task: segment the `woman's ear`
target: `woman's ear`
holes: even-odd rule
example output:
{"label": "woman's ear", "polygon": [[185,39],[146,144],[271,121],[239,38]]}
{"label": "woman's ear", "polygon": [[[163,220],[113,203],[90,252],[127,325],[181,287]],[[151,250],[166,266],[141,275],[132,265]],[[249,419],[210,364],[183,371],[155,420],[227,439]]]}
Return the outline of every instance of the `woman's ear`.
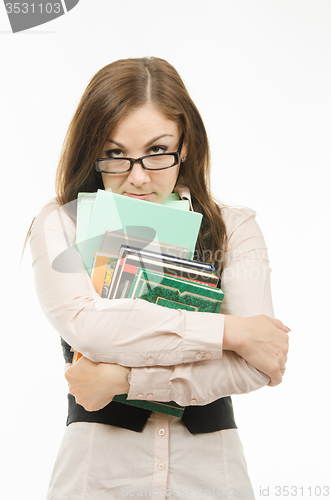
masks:
{"label": "woman's ear", "polygon": [[187,154],[188,150],[187,144],[187,140],[185,139],[182,147],[180,157],[180,161],[181,163],[185,161],[186,159]]}

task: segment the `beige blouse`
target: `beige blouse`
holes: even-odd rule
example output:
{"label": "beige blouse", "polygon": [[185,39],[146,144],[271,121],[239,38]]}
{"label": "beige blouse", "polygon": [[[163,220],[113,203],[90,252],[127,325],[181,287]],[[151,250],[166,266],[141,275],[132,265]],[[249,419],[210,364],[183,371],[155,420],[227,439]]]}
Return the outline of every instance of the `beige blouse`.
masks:
{"label": "beige blouse", "polygon": [[[75,223],[54,198],[44,206],[34,223],[30,241],[37,294],[44,313],[60,336],[70,345],[92,361],[121,364],[133,368],[128,399],[148,399],[160,401],[175,401],[181,405],[205,405],[221,397],[253,391],[267,384],[270,379],[247,363],[244,359],[230,351],[222,351],[222,344],[225,314],[232,314],[246,317],[263,314],[273,317],[273,311],[270,288],[270,270],[265,242],[260,229],[255,220],[255,212],[247,208],[222,207],[222,215],[225,222],[229,239],[221,287],[225,294],[220,314],[167,309],[140,299],[103,299],[96,292],[75,245]],[[67,251],[62,273],[52,268],[52,263],[63,251]]]}

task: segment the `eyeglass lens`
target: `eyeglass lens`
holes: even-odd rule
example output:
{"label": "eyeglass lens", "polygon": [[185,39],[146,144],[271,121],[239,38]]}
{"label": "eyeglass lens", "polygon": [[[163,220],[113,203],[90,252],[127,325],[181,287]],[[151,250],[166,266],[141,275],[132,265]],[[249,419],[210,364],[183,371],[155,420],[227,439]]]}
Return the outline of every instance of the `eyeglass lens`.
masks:
{"label": "eyeglass lens", "polygon": [[[175,161],[175,155],[161,155],[148,156],[142,160],[144,165],[146,168],[155,170],[172,166]],[[130,169],[130,160],[124,159],[116,159],[110,158],[102,161],[99,165],[102,171],[111,172],[124,172]]]}

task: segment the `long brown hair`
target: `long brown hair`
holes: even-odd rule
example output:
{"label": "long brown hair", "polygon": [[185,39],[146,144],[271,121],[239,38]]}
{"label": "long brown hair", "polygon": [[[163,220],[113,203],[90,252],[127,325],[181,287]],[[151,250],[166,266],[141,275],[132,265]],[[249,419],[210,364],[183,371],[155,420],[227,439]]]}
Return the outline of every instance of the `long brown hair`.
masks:
{"label": "long brown hair", "polygon": [[83,95],[68,130],[63,147],[56,176],[56,193],[59,204],[64,205],[77,198],[78,192],[93,192],[104,188],[101,176],[94,168],[95,161],[99,157],[107,139],[121,119],[132,110],[150,102],[157,109],[170,119],[177,122],[184,133],[187,146],[186,160],[181,166],[179,179],[190,189],[194,210],[203,213],[205,217],[198,238],[196,258],[219,264],[221,269],[226,247],[226,231],[219,207],[211,195],[210,186],[210,151],[206,132],[202,119],[181,78],[173,66],[163,59],[151,57],[119,60],[104,67],[92,78]]}

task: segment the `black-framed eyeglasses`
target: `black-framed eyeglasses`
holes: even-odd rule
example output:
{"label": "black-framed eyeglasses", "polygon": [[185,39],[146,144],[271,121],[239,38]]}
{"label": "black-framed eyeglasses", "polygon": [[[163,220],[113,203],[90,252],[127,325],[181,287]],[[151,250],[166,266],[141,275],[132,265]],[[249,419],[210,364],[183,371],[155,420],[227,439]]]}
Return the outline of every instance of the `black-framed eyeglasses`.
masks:
{"label": "black-framed eyeglasses", "polygon": [[146,170],[162,170],[170,168],[178,164],[184,140],[184,134],[182,134],[177,152],[150,155],[144,156],[136,159],[124,157],[125,158],[101,158],[96,160],[95,165],[96,172],[111,174],[128,173],[133,167],[134,163],[139,162],[142,168]]}

